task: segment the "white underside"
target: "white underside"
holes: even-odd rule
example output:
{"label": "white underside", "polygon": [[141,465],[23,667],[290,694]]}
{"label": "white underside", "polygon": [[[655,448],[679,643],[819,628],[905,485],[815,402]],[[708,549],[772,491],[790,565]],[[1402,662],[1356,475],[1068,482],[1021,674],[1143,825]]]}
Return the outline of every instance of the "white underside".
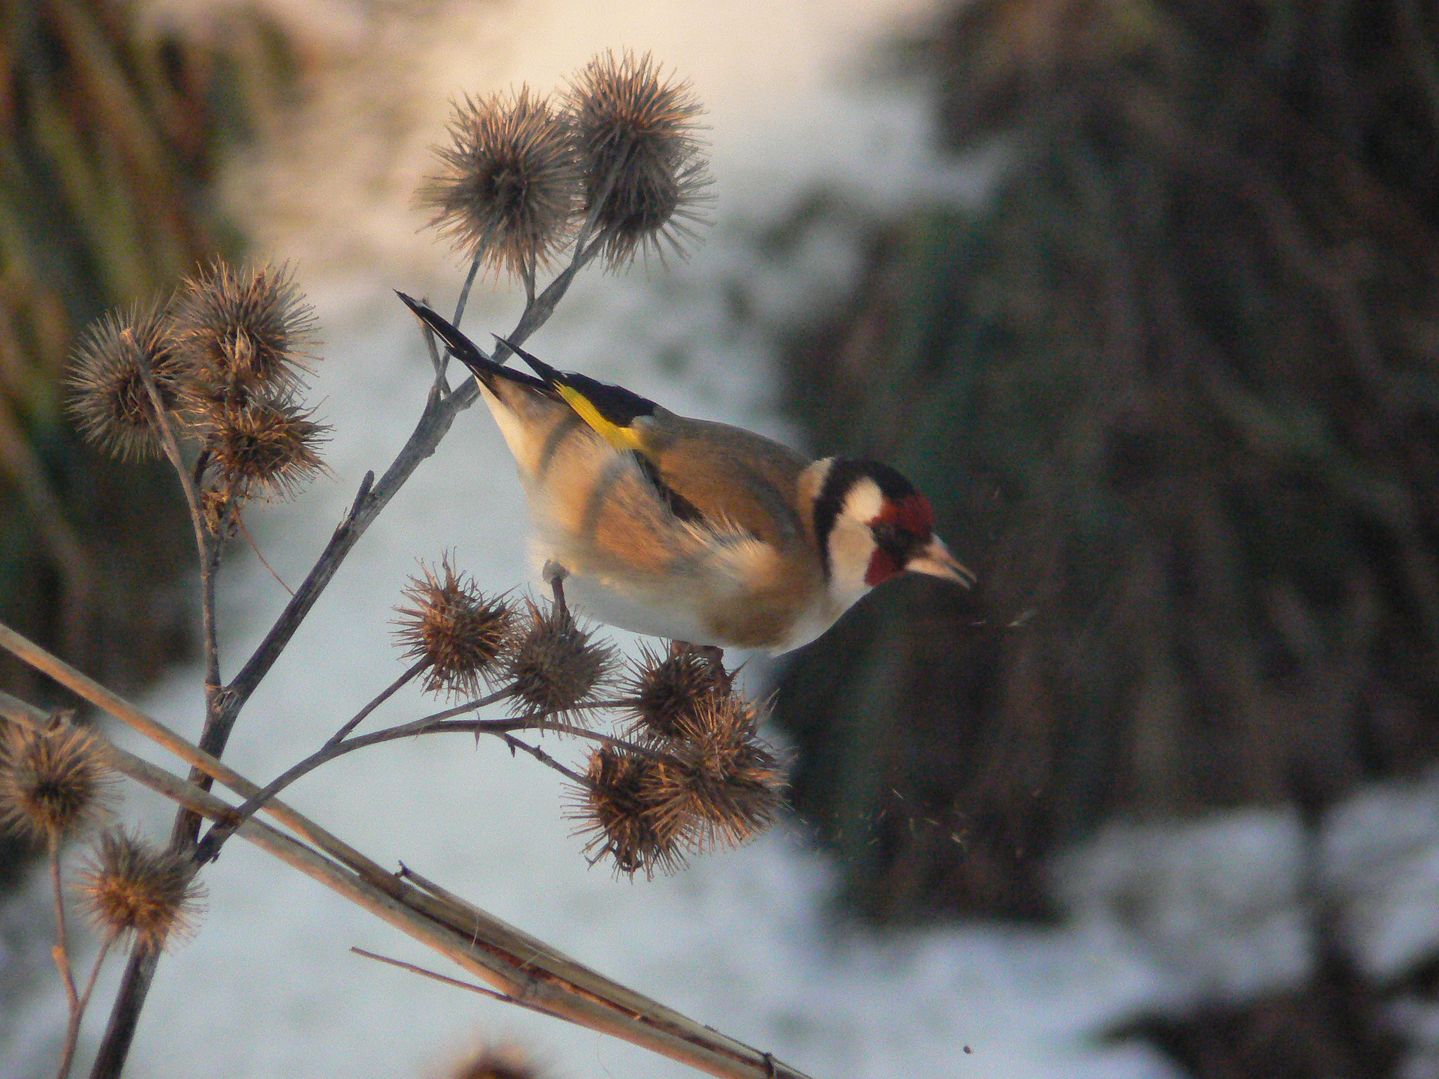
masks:
{"label": "white underside", "polygon": [[[639,634],[695,643],[733,647],[730,642],[715,639],[696,611],[679,601],[664,603],[643,601],[631,591],[590,575],[569,575],[564,580],[564,590],[567,603],[576,614]],[[796,621],[787,640],[779,647],[769,650],[773,654],[786,652],[810,642],[822,635],[836,620],[837,615],[813,609]],[[554,555],[539,538],[531,538],[530,557],[536,576],[540,576],[543,565]]]}
{"label": "white underside", "polygon": [[[647,605],[593,577],[585,576],[569,576],[563,581],[567,602],[576,613],[636,633],[698,643],[708,643],[708,633],[694,613],[677,603],[664,607]],[[542,566],[544,558],[537,560]]]}

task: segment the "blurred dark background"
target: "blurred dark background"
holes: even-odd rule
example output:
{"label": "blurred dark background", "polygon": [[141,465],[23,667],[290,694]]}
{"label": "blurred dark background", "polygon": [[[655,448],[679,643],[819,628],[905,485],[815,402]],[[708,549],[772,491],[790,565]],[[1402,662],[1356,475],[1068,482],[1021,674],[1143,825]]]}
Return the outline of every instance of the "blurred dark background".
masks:
{"label": "blurred dark background", "polygon": [[[894,459],[935,500],[940,533],[983,582],[969,597],[921,580],[883,591],[784,672],[778,710],[800,745],[795,797],[801,813],[839,850],[851,905],[878,922],[973,914],[1043,918],[1053,910],[1045,885],[1046,858],[1116,817],[1147,820],[1240,805],[1293,803],[1309,825],[1361,781],[1418,772],[1439,747],[1439,5],[1411,0],[1211,3],[1207,0],[977,0],[959,5],[913,50],[938,85],[933,107],[948,148],[999,155],[1003,175],[980,214],[925,210],[872,234],[866,277],[826,323],[795,337],[790,397],[823,452],[846,446]],[[1150,1034],[1199,1076],[1392,1075],[1395,1053],[1380,1013],[1383,991],[1357,974],[1337,927],[1316,914],[1314,979],[1299,992],[1155,1024]]]}
{"label": "blurred dark background", "polygon": [[[819,450],[866,452],[895,461],[935,500],[942,535],[983,581],[972,595],[913,580],[882,590],[783,671],[777,717],[798,744],[794,798],[800,817],[838,854],[849,909],[880,924],[972,915],[1051,919],[1048,859],[1112,819],[1166,819],[1220,807],[1291,804],[1317,830],[1327,808],[1364,781],[1416,773],[1439,750],[1439,9],[1422,0],[968,0],[898,51],[933,80],[935,116],[948,149],[1005,162],[980,213],[936,207],[870,230],[866,271],[847,303],[793,335],[786,372],[793,407]],[[189,646],[184,520],[159,470],[121,469],[79,444],[64,416],[61,374],[75,332],[106,307],[155,294],[204,257],[243,248],[206,196],[222,152],[252,136],[252,117],[285,91],[291,60],[282,37],[251,12],[210,45],[137,31],[126,4],[41,0],[0,7],[0,618],[121,688],[152,675]],[[1196,1076],[1391,1076],[1399,1059],[1382,1011],[1397,987],[1364,978],[1338,925],[1316,904],[1310,983],[1278,995],[1137,1021],[1133,1029]],[[41,702],[46,688],[0,657],[0,685]],[[1439,980],[1439,955],[1407,977],[1431,997]]]}

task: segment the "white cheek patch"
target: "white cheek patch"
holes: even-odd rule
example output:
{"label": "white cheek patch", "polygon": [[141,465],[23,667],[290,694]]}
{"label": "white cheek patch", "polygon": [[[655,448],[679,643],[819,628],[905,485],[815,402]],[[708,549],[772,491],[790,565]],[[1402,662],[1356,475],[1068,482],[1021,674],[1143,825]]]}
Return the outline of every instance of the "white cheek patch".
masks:
{"label": "white cheek patch", "polygon": [[873,480],[866,477],[856,482],[846,495],[839,520],[848,520],[855,523],[866,525],[880,515],[884,505],[884,497],[879,487]]}
{"label": "white cheek patch", "polygon": [[876,545],[869,524],[883,509],[884,497],[878,485],[870,478],[862,478],[847,493],[829,537],[830,575],[829,593],[843,606],[852,603],[869,590],[870,586],[865,579]]}
{"label": "white cheek patch", "polygon": [[832,596],[844,605],[852,602],[869,589],[865,578],[875,545],[868,527],[855,520],[843,516],[837,520],[829,538],[831,572],[829,590]]}

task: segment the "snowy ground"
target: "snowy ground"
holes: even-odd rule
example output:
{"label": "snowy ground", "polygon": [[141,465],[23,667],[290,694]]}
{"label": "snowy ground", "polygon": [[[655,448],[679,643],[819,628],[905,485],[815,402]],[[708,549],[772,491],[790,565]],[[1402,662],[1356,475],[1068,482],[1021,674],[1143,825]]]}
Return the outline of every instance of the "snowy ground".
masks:
{"label": "snowy ground", "polygon": [[[691,8],[636,0],[605,6],[541,1],[492,5],[365,40],[340,5],[307,32],[346,36],[353,71],[315,101],[303,132],[233,181],[276,257],[296,259],[327,342],[313,397],[336,429],[328,457],[335,476],[259,523],[266,555],[285,580],[300,579],[368,468],[383,469],[408,434],[426,391],[428,368],[411,321],[388,292],[396,286],[450,303],[461,273],[407,201],[453,95],[526,81],[548,89],[602,46],[646,47],[695,82],[713,129],[717,225],[688,262],[615,276],[587,274],[531,347],[556,363],[631,384],[675,409],[785,434],[770,397],[771,332],[847,281],[856,256],[839,214],[778,257],[757,254],[756,238],[803,194],[822,184],[857,208],[890,208],[930,194],[972,200],[979,177],[930,160],[919,97],[854,79],[864,44],[915,10],[912,3],[747,2]],[[1176,1074],[1153,1052],[1099,1041],[1100,1031],[1138,1012],[1208,994],[1279,984],[1303,971],[1287,920],[1284,868],[1297,838],[1282,816],[1233,817],[1197,831],[1104,839],[1061,878],[1077,915],[1060,930],[978,925],[874,935],[833,918],[827,864],[783,827],[745,850],[706,857],[675,877],[630,883],[583,862],[551,774],[494,746],[432,739],[356,754],[301,781],[286,798],[383,863],[403,862],[619,980],[820,1077],[1066,1076],[1159,1079]],[[555,1077],[694,1074],[625,1045],[351,956],[351,944],[433,966],[421,948],[241,842],[208,871],[209,909],[197,938],[165,959],[145,1013],[130,1071],[153,1079],[432,1075],[480,1040],[514,1040],[531,1047]],[[363,540],[244,715],[226,757],[250,777],[267,778],[310,749],[400,670],[387,619],[407,574],[447,549],[488,588],[507,589],[525,578],[519,493],[494,426],[479,408],[466,415]],[[37,996],[7,989],[0,1036],[0,1076],[46,1074],[64,1010],[58,991],[44,978]],[[285,600],[280,588],[243,553],[226,569],[220,622],[231,674]],[[1395,965],[1432,931],[1433,823],[1426,848],[1428,888],[1373,901],[1366,939]],[[198,669],[176,669],[140,703],[182,730],[197,729]],[[514,297],[481,288],[466,324],[507,329],[517,313]],[[124,813],[163,835],[171,812],[141,792]],[[382,89],[365,72],[389,48],[412,58]],[[0,949],[26,935],[15,912],[35,909],[24,898],[0,920]],[[1210,932],[1235,945],[1202,971],[1192,961]],[[417,694],[400,694],[384,713],[397,721],[425,707]],[[1226,866],[1225,889],[1211,879],[1217,860]]]}

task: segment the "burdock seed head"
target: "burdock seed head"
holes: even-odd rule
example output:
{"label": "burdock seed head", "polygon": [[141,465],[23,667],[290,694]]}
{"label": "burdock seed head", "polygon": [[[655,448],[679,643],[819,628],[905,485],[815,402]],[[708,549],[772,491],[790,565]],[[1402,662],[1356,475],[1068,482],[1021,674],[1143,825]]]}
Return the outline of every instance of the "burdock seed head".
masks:
{"label": "burdock seed head", "polygon": [[459,103],[449,124],[450,144],[434,148],[444,170],[421,187],[417,200],[434,214],[429,224],[448,236],[469,259],[480,258],[486,267],[517,274],[532,266],[544,266],[568,240],[578,196],[578,176],[572,148],[563,125],[548,102],[523,87],[516,93],[498,94]]}
{"label": "burdock seed head", "polygon": [[490,676],[513,634],[516,614],[504,600],[487,598],[468,575],[456,572],[445,554],[438,568],[421,564],[421,576],[411,577],[403,593],[410,606],[397,607],[396,634],[407,658],[425,661],[424,688],[428,692],[446,691],[456,696],[470,698],[479,696],[482,680]]}
{"label": "burdock seed head", "polygon": [[85,439],[124,461],[159,454],[161,446],[158,416],[142,375],[148,368],[166,412],[177,406],[185,365],[174,349],[163,309],[158,305],[132,307],[128,312],[111,312],[93,324],[77,346],[67,378],[71,394],[68,407]]}
{"label": "burdock seed head", "polygon": [[588,836],[584,849],[594,862],[606,857],[612,858],[616,872],[631,875],[641,871],[651,878],[656,869],[669,873],[684,865],[687,821],[681,816],[666,811],[662,803],[666,783],[663,773],[669,767],[663,759],[607,745],[592,751],[584,783],[570,794],[571,807],[566,815],[580,822],[575,834]]}
{"label": "burdock seed head", "polygon": [[291,498],[310,480],[326,470],[318,449],[328,437],[329,427],[313,420],[313,413],[284,396],[274,397],[253,397],[234,403],[216,403],[206,411],[199,429],[204,433],[208,462],[209,490],[218,491],[230,499],[266,498],[281,499]]}
{"label": "burdock seed head", "polygon": [[39,840],[54,842],[73,834],[102,817],[107,809],[115,779],[105,760],[103,745],[91,732],[61,719],[44,728],[32,728],[15,723],[0,724],[0,826]]}
{"label": "burdock seed head", "polygon": [[176,349],[190,369],[192,386],[186,390],[192,406],[203,411],[218,404],[242,405],[254,397],[275,397],[298,389],[312,359],[315,316],[294,283],[292,269],[286,265],[234,266],[218,261],[185,281],[173,304],[172,328]]}
{"label": "burdock seed head", "polygon": [[696,208],[706,202],[710,180],[696,121],[702,109],[689,84],[663,75],[649,53],[638,56],[627,50],[619,55],[608,51],[595,57],[573,78],[567,96],[567,116],[583,176],[585,212],[594,214],[604,255],[613,268],[624,265],[640,250],[682,252],[681,238],[694,235],[689,223],[705,221]]}
{"label": "burdock seed head", "polygon": [[544,611],[532,600],[528,602],[528,616],[517,632],[505,657],[505,672],[510,684],[510,696],[525,710],[545,717],[568,713],[591,700],[598,689],[604,685],[614,663],[614,648],[594,641],[592,632],[580,626],[566,609],[552,606]]}
{"label": "burdock seed head", "polygon": [[658,652],[642,642],[638,658],[630,661],[626,681],[631,693],[630,704],[633,717],[625,732],[628,737],[663,741],[679,736],[679,721],[710,695],[726,691],[715,665],[705,656],[693,650]]}
{"label": "burdock seed head", "polygon": [[115,937],[132,934],[149,948],[188,937],[198,916],[202,890],[193,879],[192,864],[183,854],[152,845],[136,835],[117,828],[102,835],[79,881],[78,889],[94,925],[104,934]]}
{"label": "burdock seed head", "polygon": [[780,804],[782,777],[772,750],[756,734],[758,716],[754,705],[735,695],[712,694],[678,721],[677,740],[668,748],[676,764],[656,777],[659,786],[652,794],[655,804],[667,806],[667,812],[689,814],[700,838],[699,846],[742,843],[765,831],[772,824]]}

